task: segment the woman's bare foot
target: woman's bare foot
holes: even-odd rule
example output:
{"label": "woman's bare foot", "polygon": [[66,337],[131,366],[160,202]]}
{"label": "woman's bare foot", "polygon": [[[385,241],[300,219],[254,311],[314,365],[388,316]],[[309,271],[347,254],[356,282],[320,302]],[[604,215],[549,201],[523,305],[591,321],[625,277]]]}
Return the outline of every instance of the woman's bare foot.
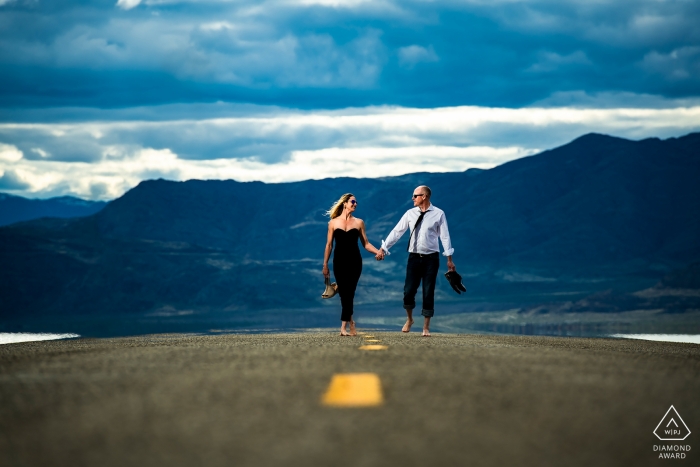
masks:
{"label": "woman's bare foot", "polygon": [[341,329],[340,334],[340,336],[349,336],[352,335],[348,333],[345,329]]}
{"label": "woman's bare foot", "polygon": [[350,324],[350,330],[349,335],[352,336],[357,336],[355,321],[351,321]]}
{"label": "woman's bare foot", "polygon": [[429,329],[425,329],[424,327],[422,334],[423,337],[430,337],[431,335]]}
{"label": "woman's bare foot", "polygon": [[405,324],[402,329],[402,332],[407,333],[409,332],[411,327],[414,322],[412,319],[409,319]]}

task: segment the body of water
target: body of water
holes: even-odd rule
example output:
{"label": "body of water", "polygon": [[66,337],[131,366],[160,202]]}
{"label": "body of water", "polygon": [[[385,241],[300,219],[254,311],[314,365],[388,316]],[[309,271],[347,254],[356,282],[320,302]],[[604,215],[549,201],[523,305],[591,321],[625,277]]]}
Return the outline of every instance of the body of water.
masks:
{"label": "body of water", "polygon": [[614,334],[609,337],[621,338],[636,339],[655,341],[671,342],[700,344],[700,335],[678,334]]}
{"label": "body of water", "polygon": [[42,333],[0,333],[0,344],[5,344],[36,341],[51,340],[81,337],[77,334],[64,334]]}

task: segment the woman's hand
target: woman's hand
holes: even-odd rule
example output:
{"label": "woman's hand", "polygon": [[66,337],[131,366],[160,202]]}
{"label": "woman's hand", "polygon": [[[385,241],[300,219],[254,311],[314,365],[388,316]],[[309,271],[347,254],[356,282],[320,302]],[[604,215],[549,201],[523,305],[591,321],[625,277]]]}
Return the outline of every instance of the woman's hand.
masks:
{"label": "woman's hand", "polygon": [[324,264],[323,269],[323,274],[326,278],[330,277],[330,273],[327,265]]}

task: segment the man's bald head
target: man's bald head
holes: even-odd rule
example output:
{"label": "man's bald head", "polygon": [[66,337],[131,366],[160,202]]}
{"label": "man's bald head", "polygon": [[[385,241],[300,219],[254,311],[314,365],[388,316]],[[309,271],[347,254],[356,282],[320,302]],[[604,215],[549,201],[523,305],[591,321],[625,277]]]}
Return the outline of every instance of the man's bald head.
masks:
{"label": "man's bald head", "polygon": [[418,187],[417,186],[416,190],[419,190],[426,195],[426,199],[428,199],[428,201],[431,197],[431,189],[427,186],[423,185]]}

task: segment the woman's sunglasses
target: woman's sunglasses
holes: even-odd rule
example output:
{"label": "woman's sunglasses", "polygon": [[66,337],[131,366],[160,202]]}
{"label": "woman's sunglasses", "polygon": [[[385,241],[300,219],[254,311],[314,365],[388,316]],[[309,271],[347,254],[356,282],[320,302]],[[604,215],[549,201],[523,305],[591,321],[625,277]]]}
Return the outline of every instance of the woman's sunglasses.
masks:
{"label": "woman's sunglasses", "polygon": [[356,205],[357,203],[357,201],[356,200],[352,200],[350,201],[352,205]]}

